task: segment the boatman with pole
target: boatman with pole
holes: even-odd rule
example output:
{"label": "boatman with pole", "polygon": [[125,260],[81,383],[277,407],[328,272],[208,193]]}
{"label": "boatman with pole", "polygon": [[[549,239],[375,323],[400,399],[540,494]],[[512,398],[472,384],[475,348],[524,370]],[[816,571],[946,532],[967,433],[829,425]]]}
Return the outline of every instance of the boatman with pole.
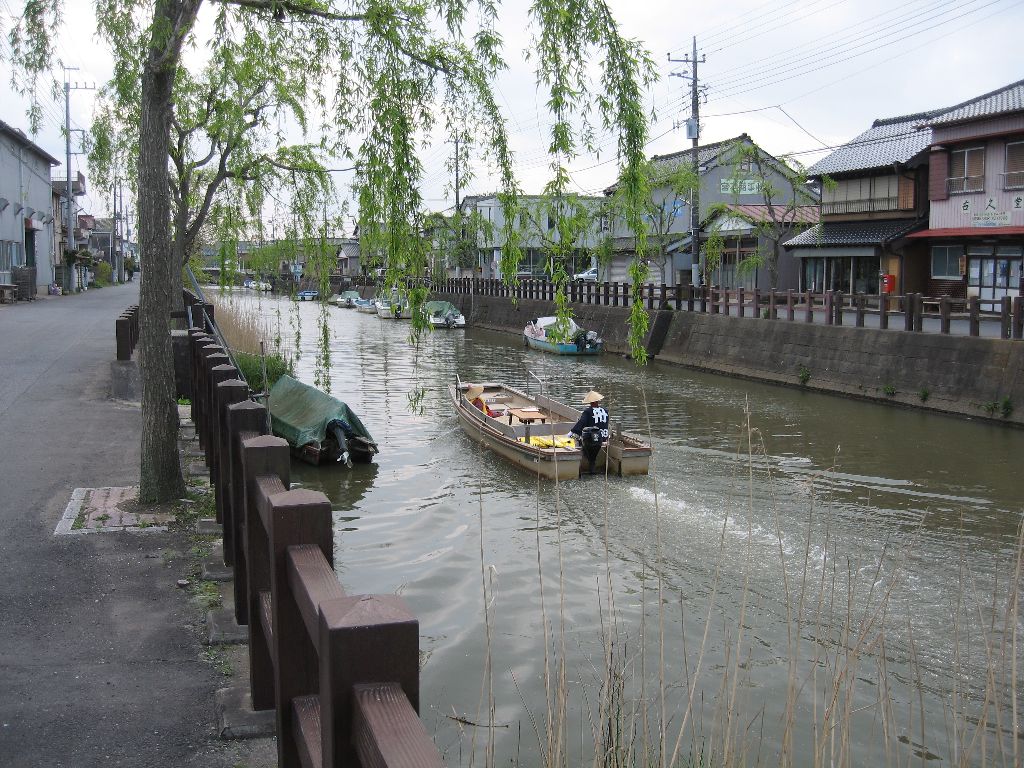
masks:
{"label": "boatman with pole", "polygon": [[604,396],[595,390],[591,390],[584,397],[582,402],[585,407],[580,418],[567,435],[581,441],[585,429],[592,427],[599,429],[602,441],[607,441],[609,437],[608,425],[609,421],[609,415],[607,409],[603,406]]}

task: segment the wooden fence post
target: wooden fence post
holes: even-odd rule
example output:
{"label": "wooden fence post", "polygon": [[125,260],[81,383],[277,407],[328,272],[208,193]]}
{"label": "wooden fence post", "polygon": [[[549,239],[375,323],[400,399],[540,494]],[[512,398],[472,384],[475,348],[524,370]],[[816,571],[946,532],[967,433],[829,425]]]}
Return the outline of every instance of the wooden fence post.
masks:
{"label": "wooden fence post", "polygon": [[702,285],[700,288],[700,313],[707,313],[709,301],[710,287],[706,285]]}
{"label": "wooden fence post", "polygon": [[714,286],[709,286],[710,302],[710,313],[715,315],[719,314],[720,308],[720,291]]}
{"label": "wooden fence post", "polygon": [[673,289],[674,293],[673,296],[673,306],[676,311],[680,311],[682,307],[682,284],[676,283]]}
{"label": "wooden fence post", "polygon": [[792,289],[787,289],[786,303],[787,313],[787,320],[791,322],[795,321],[795,309],[794,294]]}
{"label": "wooden fence post", "polygon": [[968,298],[969,326],[969,336],[979,336],[980,332],[980,304],[978,296]]}
{"label": "wooden fence post", "polygon": [[630,303],[630,288],[631,286],[629,282],[622,282],[622,306],[627,307]]}
{"label": "wooden fence post", "polygon": [[[208,374],[208,400],[210,407],[208,418],[210,425],[210,438],[208,442],[209,448],[208,452],[211,484],[216,484],[219,480],[220,453],[221,447],[220,434],[220,405],[217,399],[217,387],[220,383],[238,377],[238,370],[229,363],[227,355],[223,355],[224,360],[219,360],[217,355],[208,357],[208,362],[215,362]],[[222,522],[220,509],[218,508],[217,518],[218,522]]]}
{"label": "wooden fence post", "polygon": [[843,325],[844,299],[844,295],[842,291],[836,292],[834,297],[835,309],[835,323],[838,327]]}
{"label": "wooden fence post", "polygon": [[[359,726],[354,688],[360,684],[391,682],[397,683],[415,710],[419,709],[419,624],[400,597],[389,595],[340,597],[321,604],[320,625],[320,669],[322,753],[324,768],[336,768],[361,764],[354,758],[353,747],[359,740],[354,732]],[[433,759],[428,755],[408,761],[409,766],[437,766],[438,758],[435,748]]]}
{"label": "wooden fence post", "polygon": [[865,327],[865,315],[866,297],[862,292],[855,295],[855,326],[861,328]]}
{"label": "wooden fence post", "polygon": [[945,334],[950,334],[951,299],[949,297],[941,297],[939,301],[940,327],[940,333]]}
{"label": "wooden fence post", "polygon": [[660,286],[659,309],[667,309],[667,287],[665,283],[661,283]]}
{"label": "wooden fence post", "polygon": [[813,294],[808,290],[805,295],[805,323],[814,323],[814,317]]}
{"label": "wooden fence post", "polygon": [[[271,573],[272,639],[277,727],[278,760],[280,768],[301,768],[294,727],[293,699],[317,691],[319,674],[316,645],[303,621],[302,614],[289,583],[287,550],[290,546],[311,545],[319,548],[329,564],[333,565],[332,511],[330,501],[323,493],[305,489],[296,489],[260,498],[260,519],[267,532]],[[349,662],[361,663],[376,655],[376,650],[367,648],[365,653]]]}
{"label": "wooden fence post", "polygon": [[1024,336],[1024,297],[1018,296],[1013,299],[1013,319],[1012,338],[1016,340],[1021,340]]}
{"label": "wooden fence post", "polygon": [[[752,316],[756,319],[761,319],[763,317],[761,310],[761,296],[760,289],[754,287],[751,292],[752,294],[751,299],[753,314]],[[770,311],[766,317],[771,317]]]}
{"label": "wooden fence post", "polygon": [[834,302],[834,292],[831,290],[827,290],[824,295],[824,301],[825,321],[826,325],[834,325],[834,320],[835,307]]}
{"label": "wooden fence post", "polygon": [[202,423],[203,435],[201,442],[204,453],[205,462],[208,467],[212,466],[213,454],[215,447],[214,439],[215,407],[213,400],[214,384],[212,371],[215,367],[228,364],[229,359],[220,346],[212,346],[208,345],[205,349],[202,389],[199,394],[203,399],[203,419]]}
{"label": "wooden fence post", "polygon": [[[745,306],[746,296],[744,287],[740,286],[737,290],[738,312],[738,317],[743,318],[745,317]],[[728,313],[728,302],[727,304],[727,315]]]}
{"label": "wooden fence post", "polygon": [[914,323],[913,328],[915,332],[921,332],[923,329],[923,321],[924,299],[923,295],[920,293],[915,293],[913,297],[914,317]]}
{"label": "wooden fence post", "polygon": [[1000,303],[1000,338],[1005,339],[1011,338],[1011,311],[1012,299],[1008,296],[1002,296]]}
{"label": "wooden fence post", "polygon": [[199,391],[199,373],[201,356],[200,349],[213,341],[205,332],[195,329],[189,330],[191,361],[190,369],[191,383],[191,394],[190,417],[198,435],[198,428],[199,412],[200,404],[197,395]]}
{"label": "wooden fence post", "polygon": [[252,703],[255,710],[271,709],[275,703],[274,676],[271,639],[261,619],[264,601],[261,596],[271,591],[271,568],[269,539],[257,508],[259,479],[274,478],[278,492],[287,491],[290,480],[290,456],[288,443],[282,439],[270,436],[258,436],[243,439],[241,450],[245,483],[245,534],[246,563],[248,571],[247,611],[249,631],[250,678]]}
{"label": "wooden fence post", "polygon": [[[232,507],[232,467],[230,461],[230,451],[231,435],[228,422],[229,408],[233,405],[247,400],[250,392],[248,386],[242,379],[230,378],[216,383],[217,429],[217,470],[214,482],[215,487],[216,517],[223,525],[223,558],[226,565],[233,566],[234,560],[231,548],[232,536],[230,529],[230,515]],[[237,374],[237,369],[231,367],[232,373]]]}
{"label": "wooden fence post", "polygon": [[230,504],[225,507],[225,517],[223,527],[225,558],[230,554],[233,571],[233,585],[236,622],[241,626],[249,623],[248,604],[248,568],[246,556],[244,525],[247,499],[242,453],[243,434],[247,438],[267,434],[267,410],[256,402],[247,399],[228,406],[227,415],[228,448],[227,462],[230,472],[227,481],[230,485]]}
{"label": "wooden fence post", "polygon": [[196,386],[194,390],[193,398],[196,403],[196,418],[194,422],[199,440],[199,447],[205,451],[208,447],[209,433],[208,435],[207,415],[209,404],[205,394],[207,390],[207,357],[212,354],[222,352],[222,348],[211,339],[207,343],[203,343],[199,350],[196,368]]}
{"label": "wooden fence post", "polygon": [[778,307],[776,290],[773,288],[769,290],[768,305],[768,316],[770,320],[778,320]]}
{"label": "wooden fence post", "polygon": [[888,296],[885,294],[879,294],[879,325],[880,329],[888,329]]}
{"label": "wooden fence post", "polygon": [[913,294],[905,294],[901,299],[904,317],[904,331],[913,331],[913,325],[914,307]]}
{"label": "wooden fence post", "polygon": [[695,307],[695,288],[692,283],[686,285],[687,303],[687,312],[693,312]]}
{"label": "wooden fence post", "polygon": [[[655,291],[653,283],[649,283],[641,288],[642,291],[646,289],[647,295],[647,306],[648,310],[653,310],[655,306]],[[643,297],[643,292],[639,298],[642,303]]]}

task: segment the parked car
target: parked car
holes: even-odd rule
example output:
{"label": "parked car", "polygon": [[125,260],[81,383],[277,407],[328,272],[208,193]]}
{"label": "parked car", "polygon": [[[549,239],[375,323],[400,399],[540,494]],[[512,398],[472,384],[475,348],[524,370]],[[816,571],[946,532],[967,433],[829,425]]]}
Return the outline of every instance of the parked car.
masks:
{"label": "parked car", "polygon": [[596,282],[598,278],[598,267],[593,267],[578,274],[573,275],[573,280],[580,282]]}

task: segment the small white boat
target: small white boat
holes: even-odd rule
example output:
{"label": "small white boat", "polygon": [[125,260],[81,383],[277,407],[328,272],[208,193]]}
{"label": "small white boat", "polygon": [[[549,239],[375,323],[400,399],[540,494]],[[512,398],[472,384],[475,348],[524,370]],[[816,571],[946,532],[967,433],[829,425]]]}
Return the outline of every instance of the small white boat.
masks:
{"label": "small white boat", "polygon": [[368,314],[377,314],[376,302],[372,299],[359,299],[354,301],[354,307],[357,312]]}
{"label": "small white boat", "polygon": [[435,328],[464,328],[466,324],[465,318],[456,306],[446,301],[435,301],[426,302],[423,306],[423,311],[428,323]]}
{"label": "small white boat", "polygon": [[357,300],[361,300],[359,292],[354,290],[348,290],[333,296],[329,299],[329,303],[342,308],[355,308]]}
{"label": "small white boat", "polygon": [[411,310],[407,300],[394,297],[390,300],[385,300],[378,297],[376,300],[376,310],[379,317],[386,319],[411,319]]}
{"label": "small white boat", "polygon": [[603,342],[594,331],[587,331],[576,324],[572,319],[568,319],[568,327],[558,329],[558,318],[553,316],[534,318],[525,326],[523,334],[526,345],[532,348],[556,354],[569,355],[599,355],[603,348]]}

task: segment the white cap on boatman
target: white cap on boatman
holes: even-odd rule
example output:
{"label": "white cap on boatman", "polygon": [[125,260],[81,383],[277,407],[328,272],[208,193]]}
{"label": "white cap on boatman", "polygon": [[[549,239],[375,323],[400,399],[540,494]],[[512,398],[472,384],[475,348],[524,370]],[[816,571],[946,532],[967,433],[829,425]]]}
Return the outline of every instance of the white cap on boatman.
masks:
{"label": "white cap on boatman", "polygon": [[584,405],[596,403],[601,401],[605,398],[602,394],[594,390],[592,390],[584,396],[582,402]]}

